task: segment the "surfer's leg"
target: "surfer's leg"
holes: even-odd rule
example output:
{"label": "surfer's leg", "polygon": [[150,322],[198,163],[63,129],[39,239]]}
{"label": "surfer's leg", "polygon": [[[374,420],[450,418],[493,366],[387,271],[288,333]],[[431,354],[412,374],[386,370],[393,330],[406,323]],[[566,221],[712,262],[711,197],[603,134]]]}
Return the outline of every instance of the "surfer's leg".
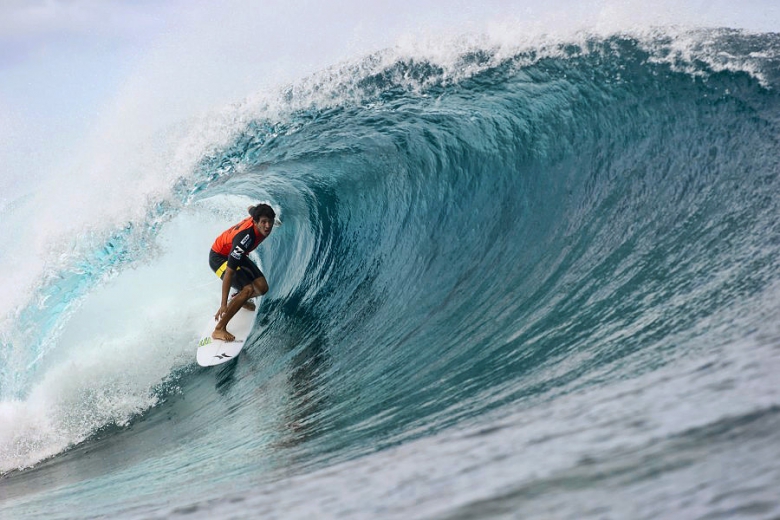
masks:
{"label": "surfer's leg", "polygon": [[261,277],[254,280],[250,284],[253,289],[253,294],[247,300],[243,305],[243,308],[253,312],[256,308],[254,301],[253,303],[251,298],[264,295],[268,290],[268,286],[265,279],[262,275]]}
{"label": "surfer's leg", "polygon": [[[241,281],[243,285],[251,284],[253,288],[253,294],[249,299],[263,295],[268,291],[268,285],[262,272],[254,262],[246,256],[242,261],[240,269],[242,273],[243,277]],[[255,304],[249,300],[244,305],[245,308],[251,311],[255,311]]]}
{"label": "surfer's leg", "polygon": [[[238,266],[234,274],[232,281],[232,287],[236,292],[230,296],[230,300],[234,299],[244,287],[252,283],[253,279],[257,276],[256,273],[260,271],[252,261],[245,257]],[[242,307],[253,312],[255,307],[254,303],[249,300],[247,300]]]}
{"label": "surfer's leg", "polygon": [[256,309],[256,306],[254,302],[250,298],[243,304],[242,308],[248,310],[252,312]]}
{"label": "surfer's leg", "polygon": [[[252,300],[253,296],[252,296],[243,304],[242,308],[250,311],[254,311],[256,308],[255,304]],[[234,292],[230,297],[230,301],[238,295],[238,292]]]}
{"label": "surfer's leg", "polygon": [[227,325],[232,318],[244,304],[254,293],[254,288],[250,283],[239,291],[233,299],[229,301],[225,312],[220,318],[212,334],[212,338],[227,341],[233,341],[236,337],[227,331]]}
{"label": "surfer's leg", "polygon": [[267,293],[269,289],[267,282],[264,276],[261,276],[253,280],[252,284],[255,296],[261,296]]}

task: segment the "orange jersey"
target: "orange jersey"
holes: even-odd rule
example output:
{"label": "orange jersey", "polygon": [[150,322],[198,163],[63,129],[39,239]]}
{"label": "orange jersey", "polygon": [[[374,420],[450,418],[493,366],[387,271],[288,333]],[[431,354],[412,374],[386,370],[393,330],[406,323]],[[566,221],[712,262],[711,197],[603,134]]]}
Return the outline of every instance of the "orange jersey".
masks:
{"label": "orange jersey", "polygon": [[212,250],[218,254],[228,258],[228,267],[234,268],[243,257],[253,250],[264,240],[264,236],[256,232],[252,217],[248,217],[236,225],[230,228],[219,235],[212,246]]}

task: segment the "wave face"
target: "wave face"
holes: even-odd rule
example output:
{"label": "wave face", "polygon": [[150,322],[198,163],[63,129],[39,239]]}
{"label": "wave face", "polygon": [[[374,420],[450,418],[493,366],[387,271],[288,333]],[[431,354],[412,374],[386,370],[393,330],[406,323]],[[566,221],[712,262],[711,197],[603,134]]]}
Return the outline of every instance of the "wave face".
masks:
{"label": "wave face", "polygon": [[[213,148],[135,230],[123,229],[44,285],[47,300],[19,311],[21,323],[43,323],[36,349],[19,362],[19,347],[5,340],[4,412],[16,422],[0,439],[8,511],[35,510],[53,519],[76,506],[96,515],[138,516],[189,512],[206,517],[274,513],[284,516],[479,518],[515,514],[532,517],[689,517],[740,514],[762,518],[780,514],[778,460],[780,309],[780,147],[780,37],[721,30],[638,38],[621,36],[534,47],[508,54],[484,47],[462,52],[453,63],[381,53],[290,87],[273,108],[254,106],[229,143]],[[267,200],[279,209],[283,223],[257,252],[272,289],[261,301],[253,339],[238,362],[205,371],[194,366],[190,343],[219,293],[213,282],[183,303],[157,287],[155,277],[122,268],[132,261],[189,273],[207,272],[206,250],[216,232],[233,222],[250,200]],[[95,319],[89,304],[115,300],[110,291],[121,284],[124,311],[106,334],[115,338],[119,319],[135,331],[91,347],[102,362],[90,364],[56,344],[68,341],[68,323]],[[139,322],[138,308],[167,311],[165,323]],[[167,235],[163,250],[143,263],[148,244]],[[175,236],[197,238],[191,258]],[[152,347],[164,360],[135,357]]]}

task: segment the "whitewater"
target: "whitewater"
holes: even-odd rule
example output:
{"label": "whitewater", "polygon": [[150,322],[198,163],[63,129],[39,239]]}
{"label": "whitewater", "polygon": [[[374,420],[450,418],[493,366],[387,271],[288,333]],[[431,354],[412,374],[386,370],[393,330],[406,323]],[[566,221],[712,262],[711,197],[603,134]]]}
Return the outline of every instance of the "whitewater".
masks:
{"label": "whitewater", "polygon": [[[236,100],[199,113],[165,114],[151,122],[127,100],[146,104],[145,78],[132,80],[113,119],[68,157],[73,170],[22,186],[8,181],[0,202],[0,265],[5,273],[0,331],[0,518],[777,518],[780,514],[780,395],[776,375],[780,369],[780,34],[726,27],[632,26],[594,30],[513,30],[504,23],[454,31],[435,28],[326,64],[274,84],[251,86]],[[195,342],[219,304],[219,282],[208,267],[208,250],[216,235],[245,216],[247,206],[261,201],[273,205],[281,223],[253,254],[270,283],[248,343],[238,360],[210,369],[195,365]]]}

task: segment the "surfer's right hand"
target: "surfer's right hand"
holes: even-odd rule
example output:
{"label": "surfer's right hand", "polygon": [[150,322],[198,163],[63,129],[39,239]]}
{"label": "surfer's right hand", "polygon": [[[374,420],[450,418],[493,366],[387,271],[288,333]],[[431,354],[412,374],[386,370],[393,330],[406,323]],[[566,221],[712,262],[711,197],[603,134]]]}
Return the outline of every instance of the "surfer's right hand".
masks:
{"label": "surfer's right hand", "polygon": [[223,305],[224,306],[221,306],[217,312],[214,317],[215,321],[219,321],[221,318],[225,313],[227,309],[227,306]]}

